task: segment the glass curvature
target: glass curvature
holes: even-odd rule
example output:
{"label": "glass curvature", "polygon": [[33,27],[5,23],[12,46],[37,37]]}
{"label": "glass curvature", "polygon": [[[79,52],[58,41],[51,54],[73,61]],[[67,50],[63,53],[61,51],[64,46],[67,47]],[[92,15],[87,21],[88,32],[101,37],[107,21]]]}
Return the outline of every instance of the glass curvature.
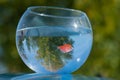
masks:
{"label": "glass curvature", "polygon": [[79,68],[81,67],[88,57],[89,56],[92,45],[93,36],[92,33],[92,28],[86,14],[84,12],[76,10],[63,8],[53,7],[40,6],[37,6],[33,7],[29,7],[25,12],[21,18],[18,24],[16,32],[16,43],[19,54],[22,59],[27,66],[34,71],[39,73],[48,74],[55,74],[70,73],[75,71]]}

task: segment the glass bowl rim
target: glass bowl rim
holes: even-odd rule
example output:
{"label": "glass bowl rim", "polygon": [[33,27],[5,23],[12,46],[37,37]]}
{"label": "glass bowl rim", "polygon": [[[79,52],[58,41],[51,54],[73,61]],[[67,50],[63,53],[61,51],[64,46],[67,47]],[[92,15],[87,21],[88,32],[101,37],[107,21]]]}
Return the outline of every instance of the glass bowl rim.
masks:
{"label": "glass bowl rim", "polygon": [[[80,10],[78,10],[67,8],[60,7],[50,6],[31,6],[27,8],[27,10],[34,14],[41,16],[49,17],[62,18],[80,18],[87,15],[86,14],[86,13]],[[59,15],[61,16],[56,15],[44,14],[39,13],[41,12],[36,12],[31,9],[36,9],[34,8],[39,8],[52,9],[63,10],[72,12],[76,12],[82,15],[78,16],[79,15],[75,16],[63,16]]]}

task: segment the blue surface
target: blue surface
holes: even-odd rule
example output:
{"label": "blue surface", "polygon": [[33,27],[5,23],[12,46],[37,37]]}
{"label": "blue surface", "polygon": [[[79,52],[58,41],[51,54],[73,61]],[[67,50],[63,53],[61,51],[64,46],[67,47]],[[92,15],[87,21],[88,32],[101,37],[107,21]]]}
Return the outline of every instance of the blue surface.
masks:
{"label": "blue surface", "polygon": [[34,73],[32,74],[0,74],[0,80],[110,80],[112,79],[103,78],[93,77],[85,76],[78,74],[66,74],[58,75],[60,74],[54,75],[46,75]]}

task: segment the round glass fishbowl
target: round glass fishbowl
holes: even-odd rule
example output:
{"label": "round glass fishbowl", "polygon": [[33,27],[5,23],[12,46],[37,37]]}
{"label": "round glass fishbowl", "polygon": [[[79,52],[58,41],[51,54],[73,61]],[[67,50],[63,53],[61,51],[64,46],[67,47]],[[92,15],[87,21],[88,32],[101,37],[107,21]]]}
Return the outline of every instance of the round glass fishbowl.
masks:
{"label": "round glass fishbowl", "polygon": [[38,73],[47,74],[56,74],[71,73],[75,71],[81,67],[88,57],[89,56],[92,45],[93,36],[92,29],[91,25],[87,16],[84,12],[78,10],[63,8],[54,7],[42,6],[32,6],[34,7],[29,7],[22,16],[18,24],[16,32],[16,44],[19,54],[23,61],[29,68]]}

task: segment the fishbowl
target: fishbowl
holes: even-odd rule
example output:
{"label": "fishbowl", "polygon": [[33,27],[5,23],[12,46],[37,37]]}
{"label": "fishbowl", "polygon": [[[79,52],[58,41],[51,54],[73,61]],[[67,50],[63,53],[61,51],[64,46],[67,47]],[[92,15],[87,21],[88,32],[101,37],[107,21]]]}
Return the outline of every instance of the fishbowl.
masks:
{"label": "fishbowl", "polygon": [[78,10],[63,8],[56,7],[40,6],[32,6],[34,7],[29,7],[22,16],[18,24],[16,32],[16,44],[19,54],[23,61],[29,68],[38,73],[45,74],[58,74],[71,73],[75,71],[81,67],[84,64],[88,57],[90,53],[92,45],[93,37],[92,29],[91,25],[87,16],[84,12]]}

